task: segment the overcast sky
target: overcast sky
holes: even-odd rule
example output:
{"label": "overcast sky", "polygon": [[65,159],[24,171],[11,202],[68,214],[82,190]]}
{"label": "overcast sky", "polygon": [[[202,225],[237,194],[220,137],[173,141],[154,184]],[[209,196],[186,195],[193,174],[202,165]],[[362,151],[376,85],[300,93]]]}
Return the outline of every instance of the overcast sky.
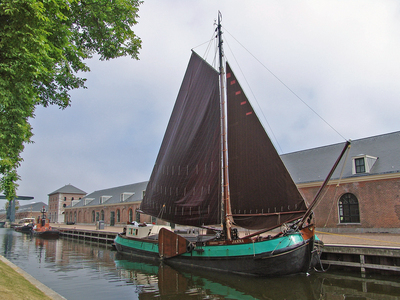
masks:
{"label": "overcast sky", "polygon": [[[72,91],[72,106],[62,111],[56,107],[36,109],[36,118],[31,120],[35,142],[26,146],[23,155],[24,161],[19,170],[21,178],[18,194],[35,197],[34,201],[48,203],[48,194],[69,183],[87,192],[148,180],[193,47],[202,57],[206,52],[207,43],[214,34],[214,22],[220,9],[223,15],[225,54],[233,69],[280,154],[342,142],[346,139],[358,139],[400,130],[400,2],[396,0],[292,1],[243,1],[229,0],[223,1],[145,0],[139,10],[140,20],[133,30],[143,41],[139,62],[125,57],[102,63],[95,59],[88,62],[92,72],[85,74],[88,89]],[[302,101],[312,108],[324,121],[308,108]],[[0,201],[0,208],[4,207],[4,201]]]}

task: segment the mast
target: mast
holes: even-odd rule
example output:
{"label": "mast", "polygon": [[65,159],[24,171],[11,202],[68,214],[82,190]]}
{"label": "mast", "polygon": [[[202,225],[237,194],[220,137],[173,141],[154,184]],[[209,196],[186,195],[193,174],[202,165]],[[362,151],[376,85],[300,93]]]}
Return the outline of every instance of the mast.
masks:
{"label": "mast", "polygon": [[227,240],[231,240],[231,226],[229,218],[228,220],[228,215],[230,212],[229,185],[228,170],[227,147],[227,127],[225,107],[225,92],[224,79],[225,73],[223,61],[222,36],[221,23],[222,15],[219,11],[218,16],[217,34],[218,38],[219,57],[220,83],[220,89],[221,111],[221,118],[222,128],[221,132],[222,136],[222,170],[223,174],[222,179],[223,189],[223,193],[221,209],[221,218],[224,232]]}

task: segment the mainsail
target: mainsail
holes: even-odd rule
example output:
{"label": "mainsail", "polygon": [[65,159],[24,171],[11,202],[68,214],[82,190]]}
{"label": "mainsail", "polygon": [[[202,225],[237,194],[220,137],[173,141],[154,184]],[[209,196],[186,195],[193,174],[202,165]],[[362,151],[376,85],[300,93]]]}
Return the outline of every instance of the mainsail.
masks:
{"label": "mainsail", "polygon": [[[150,215],[178,224],[196,226],[221,224],[221,141],[221,114],[218,72],[193,51],[153,170],[140,210]],[[230,212],[235,224],[245,228],[258,229],[270,228],[300,218],[306,210],[306,204],[261,124],[227,62],[227,111]]]}
{"label": "mainsail", "polygon": [[221,180],[221,136],[220,103],[218,72],[193,51],[164,137],[164,138],[141,205],[141,210],[150,215],[178,224],[196,226],[220,224]]}
{"label": "mainsail", "polygon": [[307,208],[302,197],[269,138],[237,80],[228,63],[226,75],[227,81],[227,102],[229,173],[230,199],[232,215],[235,224],[250,229],[257,229],[270,228],[297,219],[303,215]]}

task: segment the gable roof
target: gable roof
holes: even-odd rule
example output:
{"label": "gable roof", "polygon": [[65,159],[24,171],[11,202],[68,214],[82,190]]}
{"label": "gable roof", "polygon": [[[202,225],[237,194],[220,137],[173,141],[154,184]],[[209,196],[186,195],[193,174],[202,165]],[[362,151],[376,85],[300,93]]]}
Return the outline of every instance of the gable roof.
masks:
{"label": "gable roof", "polygon": [[[36,202],[34,203],[27,204],[23,205],[20,205],[18,211],[17,209],[16,213],[27,212],[40,212],[44,206],[47,212],[48,205],[42,202]],[[2,209],[1,208],[0,213],[6,213],[6,210]]]}
{"label": "gable roof", "polygon": [[[346,178],[394,173],[400,173],[400,131],[361,139],[352,141],[351,148],[344,169],[343,164],[346,154],[333,174],[332,179],[338,179],[343,169],[343,173],[342,178]],[[281,158],[296,184],[319,181],[324,181],[344,146],[344,143],[340,143],[291,153],[282,155]],[[352,158],[361,155],[370,155],[378,158],[369,173],[364,173],[352,174]]]}
{"label": "gable roof", "polygon": [[[83,197],[80,201],[74,204],[67,207],[76,207],[91,206],[103,204],[110,204],[121,203],[121,194],[126,194],[126,199],[122,202],[134,202],[141,201],[143,197],[143,193],[146,189],[148,181],[137,183],[122,186],[105,189],[93,192]],[[100,203],[100,198],[104,196],[104,202]]]}
{"label": "gable roof", "polygon": [[48,195],[48,196],[59,193],[66,194],[79,194],[86,195],[86,192],[83,191],[70,184],[68,184],[61,188],[60,188],[53,192],[49,194]]}

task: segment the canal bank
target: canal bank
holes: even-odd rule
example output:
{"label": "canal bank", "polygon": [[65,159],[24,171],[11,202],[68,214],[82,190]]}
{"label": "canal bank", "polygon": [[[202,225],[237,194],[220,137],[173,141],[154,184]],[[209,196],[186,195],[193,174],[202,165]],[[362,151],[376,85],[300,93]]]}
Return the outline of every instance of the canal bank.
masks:
{"label": "canal bank", "polygon": [[46,286],[29,274],[5,258],[0,254],[0,268],[3,272],[8,274],[2,274],[0,281],[2,281],[1,288],[0,299],[9,299],[7,300],[17,299],[44,300],[42,299],[64,300],[66,299],[51,289]]}

